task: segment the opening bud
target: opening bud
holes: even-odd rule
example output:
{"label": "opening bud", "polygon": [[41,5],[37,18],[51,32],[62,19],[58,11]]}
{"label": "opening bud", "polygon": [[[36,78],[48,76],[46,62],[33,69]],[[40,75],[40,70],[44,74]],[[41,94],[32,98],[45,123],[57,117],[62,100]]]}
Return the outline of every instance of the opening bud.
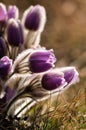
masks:
{"label": "opening bud", "polygon": [[67,83],[67,86],[71,86],[70,85],[75,83],[79,81],[79,74],[76,69],[75,67],[61,67],[63,68],[59,68],[55,70],[55,71],[59,72],[58,71],[63,73],[64,74],[64,78]]}
{"label": "opening bud", "polygon": [[79,75],[76,69],[74,68],[76,67],[65,67],[63,71],[64,75],[64,77],[66,81],[69,85],[72,84],[73,84],[79,81],[79,79],[78,75]]}
{"label": "opening bud", "polygon": [[31,54],[29,58],[29,63],[30,71],[34,73],[38,73],[46,71],[52,68],[53,66],[54,68],[54,62],[55,64],[56,60],[54,53],[51,51],[43,50],[41,51],[36,51]]}

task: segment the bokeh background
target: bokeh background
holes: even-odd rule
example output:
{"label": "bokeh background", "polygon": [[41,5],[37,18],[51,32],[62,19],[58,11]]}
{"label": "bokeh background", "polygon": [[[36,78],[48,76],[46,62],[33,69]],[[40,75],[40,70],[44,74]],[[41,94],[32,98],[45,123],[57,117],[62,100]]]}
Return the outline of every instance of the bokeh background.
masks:
{"label": "bokeh background", "polygon": [[[73,98],[77,96],[80,91],[82,96],[80,99],[80,103],[84,103],[86,109],[86,0],[0,0],[0,2],[2,2],[6,4],[7,6],[10,5],[14,5],[14,4],[19,7],[20,13],[20,17],[22,17],[22,14],[26,8],[27,9],[30,5],[34,5],[39,4],[45,7],[47,15],[47,20],[45,28],[42,34],[40,45],[48,47],[46,48],[49,49],[53,48],[55,52],[57,59],[56,67],[68,66],[72,66],[70,65],[76,66],[77,70],[79,71],[80,77],[80,82],[76,85],[74,85],[61,95],[62,99],[61,101],[64,103],[66,102],[70,102],[74,99]],[[83,104],[81,107],[83,108]]]}

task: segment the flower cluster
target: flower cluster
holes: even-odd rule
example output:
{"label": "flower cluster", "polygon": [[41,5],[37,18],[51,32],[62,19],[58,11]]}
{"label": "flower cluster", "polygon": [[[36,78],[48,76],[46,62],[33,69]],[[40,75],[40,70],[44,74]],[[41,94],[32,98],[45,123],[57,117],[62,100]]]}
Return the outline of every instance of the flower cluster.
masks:
{"label": "flower cluster", "polygon": [[[70,85],[75,83],[79,80],[78,75],[78,73],[75,67],[73,67],[55,68],[56,57],[55,56],[53,49],[48,50],[40,45],[39,45],[41,34],[44,28],[46,21],[46,13],[45,8],[39,5],[31,6],[24,12],[22,17],[20,20],[19,15],[19,10],[16,6],[10,5],[7,10],[5,5],[1,3],[0,4],[0,82],[0,104],[6,104],[5,110],[5,114],[15,114],[10,112],[12,105],[20,99],[25,99],[23,98],[29,97],[34,100],[40,101],[45,99],[49,97],[50,94],[55,95],[56,95],[68,88]],[[17,110],[17,105],[16,108]]]}

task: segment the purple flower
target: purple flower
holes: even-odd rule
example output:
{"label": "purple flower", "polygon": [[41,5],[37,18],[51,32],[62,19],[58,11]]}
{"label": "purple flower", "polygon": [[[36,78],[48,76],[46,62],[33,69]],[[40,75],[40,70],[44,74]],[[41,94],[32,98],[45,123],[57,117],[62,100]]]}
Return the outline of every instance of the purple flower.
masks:
{"label": "purple flower", "polygon": [[[46,98],[49,97],[50,93],[53,94],[53,93],[56,94],[54,93],[58,94],[58,92],[62,90],[65,85],[67,84],[64,78],[64,77],[63,73],[59,73],[61,74],[51,71],[50,73],[50,71],[46,73],[34,74],[32,75],[30,79],[30,77],[26,77],[26,80],[25,81],[23,91],[24,89],[23,93],[26,95],[29,94],[33,97],[37,99],[38,97],[38,99],[42,98]],[[23,88],[19,89],[22,90],[22,89]]]}
{"label": "purple flower", "polygon": [[29,65],[31,72],[36,73],[38,73],[46,71],[52,68],[53,66],[54,68],[54,62],[55,64],[56,60],[54,53],[51,51],[43,50],[45,51],[41,50],[43,51],[36,51],[31,54],[29,58]]}
{"label": "purple flower", "polygon": [[0,61],[0,76],[1,78],[5,78],[7,76],[9,76],[7,75],[11,72],[12,66],[12,60],[10,59],[6,56],[4,56]]}
{"label": "purple flower", "polygon": [[62,70],[64,74],[64,77],[68,85],[74,84],[75,83],[79,81],[79,76],[78,78],[79,75],[76,69],[74,68],[76,67],[66,67]]}
{"label": "purple flower", "polygon": [[76,67],[63,67],[65,68],[60,68],[52,70],[51,73],[47,73],[43,75],[42,80],[42,87],[46,89],[47,90],[52,90],[57,89],[62,90],[60,89],[64,90],[64,88],[67,88],[71,85],[79,81],[79,79],[78,75],[79,75],[76,69],[74,68]]}
{"label": "purple flower", "polygon": [[75,72],[74,72],[73,68],[72,70],[65,71],[64,73],[64,77],[67,83],[70,83],[74,77]]}
{"label": "purple flower", "polygon": [[42,28],[42,31],[46,20],[46,16],[44,7],[43,7],[39,5],[35,5],[37,6],[32,6],[28,9],[26,10],[24,14],[24,19],[23,17],[24,21],[25,28],[33,31],[36,31],[40,28]]}
{"label": "purple flower", "polygon": [[63,73],[64,74],[64,78],[67,83],[67,86],[71,86],[70,85],[75,83],[79,81],[79,74],[76,69],[75,67],[62,67],[64,68],[60,68],[56,69],[57,73],[59,71]]}
{"label": "purple flower", "polygon": [[61,76],[56,73],[46,73],[48,74],[44,74],[42,78],[42,87],[47,90],[51,90],[49,91],[54,90],[61,87],[64,83],[65,85],[65,79]]}
{"label": "purple flower", "polygon": [[[48,98],[50,94],[55,95],[57,95],[65,90],[71,85],[79,81],[77,69],[76,71],[75,67],[66,67],[62,68],[54,69],[45,73],[35,74],[34,73],[31,77],[27,76],[26,77],[24,84],[24,88],[20,88],[20,92],[21,91],[23,92],[23,96],[27,96],[28,94],[37,99],[43,98],[44,99]],[[65,76],[68,74],[70,76]]]}
{"label": "purple flower", "polygon": [[7,13],[6,8],[4,4],[0,3],[0,22],[5,22],[7,19]]}
{"label": "purple flower", "polygon": [[8,19],[12,18],[17,19],[18,19],[19,15],[19,11],[17,7],[15,6],[10,5],[8,9],[7,15],[8,13]]}
{"label": "purple flower", "polygon": [[20,22],[15,21],[17,20],[11,19],[10,19],[8,24],[7,31],[7,39],[10,45],[18,47],[19,45],[23,44],[24,41],[23,34],[22,26],[21,26]]}
{"label": "purple flower", "polygon": [[3,38],[4,37],[0,37],[0,58],[1,58],[6,55],[6,47],[5,42]]}

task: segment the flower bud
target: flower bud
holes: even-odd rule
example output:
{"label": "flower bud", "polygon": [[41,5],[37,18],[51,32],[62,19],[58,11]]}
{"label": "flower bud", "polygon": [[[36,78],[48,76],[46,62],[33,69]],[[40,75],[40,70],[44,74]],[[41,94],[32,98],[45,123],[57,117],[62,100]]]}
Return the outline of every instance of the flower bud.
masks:
{"label": "flower bud", "polygon": [[19,11],[17,7],[15,6],[10,5],[8,8],[8,13],[7,11],[8,15],[8,19],[12,18],[17,19],[18,19],[19,15]]}
{"label": "flower bud", "polygon": [[52,68],[53,66],[54,68],[54,62],[55,64],[56,60],[54,53],[51,51],[43,50],[45,51],[37,51],[32,53],[29,58],[29,63],[30,71],[34,73],[38,73],[46,71]]}
{"label": "flower bud", "polygon": [[44,7],[43,7],[39,5],[35,5],[37,6],[32,6],[28,9],[25,11],[23,18],[24,24],[26,29],[28,29],[34,31],[41,30],[42,31],[44,27],[46,19],[46,15]]}
{"label": "flower bud", "polygon": [[[78,73],[76,69],[74,68],[76,67],[66,67],[62,68],[54,69],[45,73],[35,74],[31,75],[33,76],[28,76],[28,75],[24,78],[26,79],[22,79],[20,83],[20,87],[18,87],[18,91],[21,92],[19,91],[23,92],[23,95],[21,96],[26,97],[31,96],[31,97],[36,99],[39,100],[44,100],[48,98],[51,93],[52,95],[53,96],[58,95],[58,94],[63,92],[65,90],[72,84],[77,82],[78,80]],[[73,70],[74,74],[73,78],[70,78],[72,74],[72,73],[71,72],[70,70]],[[23,87],[21,87],[21,84],[23,83]],[[69,76],[69,80],[68,78],[68,74]],[[70,75],[69,73],[70,73],[71,73]],[[24,80],[25,82],[23,82]]]}
{"label": "flower bud", "polygon": [[4,39],[1,37],[0,38],[0,58],[1,58],[6,55],[6,47]]}
{"label": "flower bud", "polygon": [[76,83],[78,80],[79,82],[79,78],[78,75],[79,75],[76,69],[74,68],[76,67],[65,67],[64,71],[63,69],[64,77],[65,79],[68,84],[68,85]]}
{"label": "flower bud", "polygon": [[75,67],[61,67],[63,68],[59,68],[54,71],[58,71],[57,72],[59,71],[63,73],[64,74],[64,78],[67,83],[67,86],[71,86],[70,85],[75,83],[79,81],[79,74],[76,69]]}
{"label": "flower bud", "polygon": [[38,49],[36,50],[32,49],[28,49],[24,51],[18,55],[14,62],[13,67],[13,71],[19,73],[24,74],[29,72],[29,74],[35,73],[39,73],[42,72],[47,71],[53,67],[54,67],[54,63],[56,62],[56,59],[54,54],[52,50]]}
{"label": "flower bud", "polygon": [[69,83],[71,82],[73,78],[75,73],[74,70],[69,70],[64,72],[64,77],[68,84]]}
{"label": "flower bud", "polygon": [[55,73],[46,73],[48,74],[44,74],[42,80],[42,87],[47,90],[51,90],[49,91],[54,90],[61,87],[65,82],[65,79],[61,76]]}
{"label": "flower bud", "polygon": [[10,72],[12,68],[12,60],[10,59],[6,56],[4,56],[0,61],[0,76],[1,78],[5,78],[7,75],[8,77],[8,75]]}
{"label": "flower bud", "polygon": [[10,45],[18,47],[19,45],[23,44],[24,41],[23,36],[23,32],[22,27],[19,21],[18,23],[16,20],[12,19],[10,19],[8,24],[7,31],[7,39]]}
{"label": "flower bud", "polygon": [[0,22],[5,22],[7,19],[7,15],[6,8],[4,4],[0,3]]}
{"label": "flower bud", "polygon": [[35,74],[33,74],[33,75],[29,77],[30,76],[26,76],[24,80],[25,82],[23,83],[23,87],[21,87],[22,80],[20,83],[20,86],[18,91],[21,92],[19,91],[23,91],[23,96],[27,96],[29,95],[33,98],[40,100],[45,99],[49,97],[50,93],[55,95],[55,92],[57,95],[62,88],[63,90],[63,87],[67,84],[63,76],[63,73],[58,74],[60,73],[48,72],[47,73]]}

